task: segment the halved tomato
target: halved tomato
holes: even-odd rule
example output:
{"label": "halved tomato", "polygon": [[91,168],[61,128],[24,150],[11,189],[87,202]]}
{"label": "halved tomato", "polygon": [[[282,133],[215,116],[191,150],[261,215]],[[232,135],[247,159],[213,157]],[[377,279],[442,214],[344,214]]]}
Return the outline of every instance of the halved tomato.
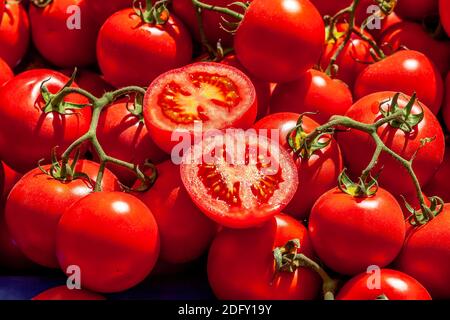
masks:
{"label": "halved tomato", "polygon": [[205,63],[199,62],[163,74],[153,81],[146,93],[144,100],[144,120],[150,134],[155,142],[160,148],[169,153],[179,141],[172,141],[172,133],[176,130],[181,130],[193,133],[195,120],[201,122],[203,130],[214,129],[225,129],[230,127],[249,128],[256,120],[257,106],[255,89],[251,81],[244,73],[233,67],[215,63]]}
{"label": "halved tomato", "polygon": [[229,227],[239,228],[252,227],[266,221],[279,212],[289,203],[297,189],[298,183],[297,169],[288,152],[279,147],[278,141],[274,141],[250,131],[228,129],[225,134],[219,132],[203,139],[202,143],[196,144],[187,151],[180,168],[183,183],[195,204],[209,217],[220,224]]}

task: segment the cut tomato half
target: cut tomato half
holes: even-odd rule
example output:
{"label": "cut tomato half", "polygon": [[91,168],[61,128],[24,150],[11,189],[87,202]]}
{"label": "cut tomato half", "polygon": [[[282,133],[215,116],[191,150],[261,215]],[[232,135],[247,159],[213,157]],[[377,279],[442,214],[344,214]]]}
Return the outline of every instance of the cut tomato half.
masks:
{"label": "cut tomato half", "polygon": [[297,170],[291,156],[274,141],[253,132],[235,129],[229,129],[224,133],[217,133],[206,138],[200,143],[194,145],[184,154],[183,162],[180,167],[182,180],[184,185],[195,204],[210,218],[222,225],[234,228],[244,228],[258,225],[280,212],[289,203],[297,189],[298,183]]}
{"label": "cut tomato half", "polygon": [[251,81],[244,73],[233,67],[215,63],[206,63],[200,62],[178,69],[172,70],[163,74],[153,81],[146,93],[144,100],[144,117],[146,125],[154,141],[160,148],[169,153],[179,141],[172,141],[172,133],[176,130],[193,133],[195,121],[201,122],[203,130],[216,129],[224,129],[232,127],[248,128],[255,122],[257,107],[255,89]]}

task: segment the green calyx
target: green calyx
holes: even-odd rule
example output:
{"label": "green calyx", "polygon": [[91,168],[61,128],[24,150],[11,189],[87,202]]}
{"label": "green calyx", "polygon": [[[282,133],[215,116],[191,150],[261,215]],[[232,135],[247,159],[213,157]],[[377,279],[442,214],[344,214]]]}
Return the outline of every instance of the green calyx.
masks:
{"label": "green calyx", "polygon": [[129,103],[131,102],[127,100],[126,107],[129,113],[136,117],[142,122],[144,121],[143,110],[143,100],[144,96],[136,93],[135,98],[133,103]]}
{"label": "green calyx", "polygon": [[[412,110],[417,101],[418,102],[416,93],[414,93],[409,101],[405,107],[399,107],[398,101],[401,93],[396,93],[391,99],[380,104],[379,110],[382,115],[386,118],[393,114],[400,113],[401,115],[397,118],[390,121],[389,125],[395,128],[397,128],[407,133],[412,132],[413,128],[417,125],[423,120],[424,116],[424,111],[419,102],[416,104],[420,106],[421,110],[418,114],[412,114]],[[383,108],[383,105],[387,103],[391,103],[387,109]]]}
{"label": "green calyx", "polygon": [[340,174],[338,178],[338,187],[342,192],[355,197],[370,197],[376,194],[378,190],[378,184],[377,177],[373,177],[370,175],[365,179],[359,177],[357,183],[350,179],[346,173],[346,168]]}
{"label": "green calyx", "polygon": [[397,2],[397,0],[376,0],[377,5],[379,6],[382,13],[386,16],[392,13],[394,10],[396,6]]}
{"label": "green calyx", "polygon": [[[161,25],[165,24],[168,20],[170,16],[169,11],[167,7],[169,0],[162,0],[156,1],[154,5],[152,0],[146,0],[145,9],[142,5],[141,0],[133,0],[133,8],[136,14],[141,18],[142,22],[150,24]],[[138,5],[135,4],[138,3]]]}
{"label": "green calyx", "polygon": [[298,250],[300,247],[300,242],[298,239],[294,239],[287,242],[284,246],[275,248],[273,251],[273,254],[275,262],[275,267],[276,273],[283,272],[291,272],[289,273],[295,272],[298,268],[302,266],[302,263],[300,259],[298,259]]}
{"label": "green calyx", "polygon": [[41,8],[45,8],[47,6],[54,1],[52,0],[31,0],[32,4],[36,6],[37,7]]}
{"label": "green calyx", "polygon": [[415,210],[406,200],[403,196],[402,197],[406,208],[411,215],[408,219],[409,223],[414,226],[418,226],[423,225],[427,223],[443,211],[444,205],[444,201],[440,197],[434,196],[428,198],[430,205],[428,206],[424,206],[419,210]]}

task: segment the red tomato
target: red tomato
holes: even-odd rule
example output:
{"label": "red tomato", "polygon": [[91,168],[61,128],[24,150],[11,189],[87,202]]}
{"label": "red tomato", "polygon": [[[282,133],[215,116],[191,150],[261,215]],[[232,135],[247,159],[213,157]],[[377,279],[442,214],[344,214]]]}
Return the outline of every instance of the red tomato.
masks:
{"label": "red tomato", "polygon": [[438,0],[410,0],[406,1],[398,1],[394,11],[401,17],[413,20],[421,20],[430,16],[436,15],[438,12]]}
{"label": "red tomato", "polygon": [[36,47],[43,57],[53,64],[59,67],[65,67],[86,66],[95,63],[95,49],[97,34],[100,26],[96,21],[88,1],[78,0],[60,0],[56,1],[52,1],[42,9],[31,3],[29,11],[33,41]]}
{"label": "red tomato", "polygon": [[[381,269],[379,275],[379,279],[374,278],[378,275],[374,273],[363,273],[356,276],[347,282],[340,290],[335,300],[375,300],[379,297],[384,295],[389,300],[431,300],[431,297],[427,290],[416,280],[408,275],[398,271],[390,269]],[[375,286],[378,281],[379,287],[370,287],[369,284]]]}
{"label": "red tomato", "polygon": [[5,2],[2,0],[0,2],[0,24],[3,18],[3,14],[5,9]]}
{"label": "red tomato", "polygon": [[431,179],[424,188],[425,193],[431,196],[437,196],[446,202],[450,202],[450,188],[447,188],[448,181],[450,181],[450,147],[445,149],[444,161]]}
{"label": "red tomato", "polygon": [[0,195],[1,200],[6,200],[7,197],[9,193],[13,187],[20,179],[23,175],[13,170],[4,163],[0,161],[0,173],[1,171],[0,176],[3,176],[2,180],[0,181],[0,185],[2,185],[2,188],[0,188],[1,193],[2,191],[1,197]]}
{"label": "red tomato", "polygon": [[439,8],[440,20],[445,30],[450,37],[450,2],[447,0],[439,0]]}
{"label": "red tomato", "polygon": [[[352,0],[310,0],[316,7],[318,9],[322,16],[328,15],[329,16],[333,16],[341,10],[349,6],[352,2]],[[360,24],[371,14],[374,12],[368,9],[369,6],[376,3],[372,0],[361,0],[356,12],[357,23]]]}
{"label": "red tomato", "polygon": [[157,260],[159,252],[159,234],[156,222],[150,210],[137,198],[129,194],[117,192],[97,192],[89,195],[76,202],[65,211],[59,223],[57,230],[57,255],[62,271],[71,265],[78,265],[81,271],[81,284],[83,288],[99,292],[117,292],[126,290],[136,285],[146,278],[153,268]]}
{"label": "red tomato", "polygon": [[[19,180],[10,193],[7,200],[5,212],[6,222],[12,237],[20,248],[29,259],[43,266],[54,268],[58,267],[58,262],[55,253],[55,246],[56,228],[64,210],[78,200],[92,192],[93,188],[86,179],[76,179],[67,184],[54,179],[43,173],[38,168],[31,171]],[[76,171],[86,173],[94,182],[99,169],[98,164],[85,160],[79,160],[76,167]],[[102,184],[104,191],[110,191],[121,190],[113,173],[106,171]],[[47,171],[49,166],[44,167]]]}
{"label": "red tomato", "polygon": [[[102,76],[98,74],[87,69],[82,69],[77,71],[75,81],[79,87],[89,92],[97,97],[101,97],[105,92],[109,92],[115,89],[107,83]],[[70,77],[74,71],[66,69],[61,71],[65,75]]]}
{"label": "red tomato", "polygon": [[19,2],[9,2],[6,6],[0,26],[0,57],[13,69],[21,60],[27,51],[29,43],[29,20],[26,11]]}
{"label": "red tomato", "polygon": [[325,36],[325,30],[322,18],[316,8],[308,0],[253,0],[248,9],[236,33],[234,45],[237,57],[245,68],[256,77],[272,82],[286,82],[298,79],[319,60],[322,50],[323,40]]}
{"label": "red tomato", "polygon": [[32,298],[32,300],[107,300],[102,296],[92,292],[80,289],[69,289],[64,285],[48,289],[44,291]]}
{"label": "red tomato", "polygon": [[144,202],[153,213],[159,228],[161,243],[160,259],[165,262],[177,264],[191,261],[199,257],[206,251],[215,235],[218,227],[200,211],[193,203],[183,185],[180,176],[180,169],[169,160],[157,166],[158,174],[158,179],[150,190],[144,193],[137,193],[136,196]]}
{"label": "red tomato", "polygon": [[214,240],[209,252],[207,269],[209,282],[217,298],[227,300],[311,300],[317,297],[320,287],[320,282],[317,276],[312,270],[305,268],[299,268],[294,273],[281,272],[275,277],[275,263],[272,251],[277,247],[284,246],[289,240],[298,239],[300,243],[299,252],[313,259],[314,255],[307,230],[301,223],[290,217],[282,214],[278,214],[272,218],[261,227],[241,230],[225,229],[220,232]]}
{"label": "red tomato", "polygon": [[[66,114],[60,114],[56,112],[44,113],[45,103],[40,91],[41,84],[45,81],[45,85],[51,93],[57,93],[70,79],[56,71],[42,69],[23,72],[0,88],[0,134],[0,158],[12,168],[19,172],[25,172],[37,166],[38,161],[44,158],[49,159],[52,148],[58,145],[60,153],[89,129],[91,113],[90,108],[86,107],[81,110],[66,110]],[[70,94],[63,100],[79,104],[87,103],[86,99],[80,95]]]}
{"label": "red tomato", "polygon": [[[89,7],[93,9],[92,10],[94,17],[97,21],[98,25],[100,26],[114,13],[122,9],[131,8],[134,3],[129,0],[110,0],[106,1],[90,0],[83,0],[89,3]],[[142,0],[136,1],[136,7],[140,3],[144,4],[146,2]]]}
{"label": "red tomato", "polygon": [[444,99],[442,114],[444,119],[445,125],[446,123],[447,130],[450,130],[450,71],[447,75],[445,85],[445,101]]}
{"label": "red tomato", "polygon": [[403,249],[397,260],[397,266],[399,270],[408,274],[416,279],[424,285],[434,299],[450,299],[450,275],[447,270],[450,270],[450,205],[446,204],[443,211],[432,220],[425,225],[415,228],[410,227],[407,233],[406,241]]}
{"label": "red tomato", "polygon": [[188,31],[176,16],[172,15],[164,25],[153,25],[142,22],[140,17],[131,9],[124,9],[109,17],[100,30],[97,42],[97,55],[99,66],[107,81],[116,87],[135,85],[147,87],[155,78],[164,72],[188,64],[192,57],[192,42]]}
{"label": "red tomato", "polygon": [[320,123],[325,123],[332,115],[344,115],[351,106],[353,102],[352,94],[347,85],[339,80],[334,80],[322,72],[311,69],[298,80],[293,82],[278,84],[272,96],[270,107],[271,113],[284,112],[294,112],[298,113],[311,112],[317,112],[317,114],[308,114],[309,117]]}
{"label": "red tomato", "polygon": [[193,133],[195,122],[201,122],[203,130],[216,129],[223,129],[231,127],[248,129],[255,121],[257,110],[256,96],[254,86],[246,75],[234,67],[216,63],[195,63],[180,69],[171,70],[157,78],[149,87],[144,99],[144,120],[152,138],[159,147],[170,154],[179,141],[172,141],[173,131]]}
{"label": "red tomato", "polygon": [[405,21],[403,21],[395,24],[383,32],[380,43],[384,44],[383,49],[386,53],[393,53],[405,47],[411,50],[422,52],[424,54],[434,63],[441,74],[445,75],[448,70],[450,70],[450,43],[447,41],[439,41],[433,38],[433,36],[426,32],[420,23]]}
{"label": "red tomato", "polygon": [[[385,31],[391,28],[395,28],[392,26],[395,26],[403,21],[395,12],[392,12],[392,13],[385,17],[381,22],[381,27],[380,29],[376,28],[368,30],[373,37],[379,42],[377,43],[383,44],[382,39],[383,34],[384,35]],[[383,48],[385,52],[387,48]]]}
{"label": "red tomato", "polygon": [[[298,171],[299,186],[292,200],[283,211],[299,219],[303,219],[308,217],[310,210],[316,200],[325,192],[336,186],[338,176],[342,170],[342,157],[338,146],[336,142],[332,141],[328,146],[316,152],[308,159],[303,159],[299,157],[294,158]],[[289,132],[295,127],[300,114],[292,113],[275,113],[267,116],[256,123],[253,127],[258,130],[263,129],[274,129],[279,131],[279,143],[290,152],[293,152],[287,143],[286,138]],[[319,125],[307,116],[303,116],[303,129],[307,134],[312,131]]]}
{"label": "red tomato", "polygon": [[[435,140],[427,144],[418,152],[413,164],[414,171],[422,185],[426,184],[436,171],[443,160],[445,144],[442,130],[437,119],[427,107],[423,105],[424,119],[415,127],[411,133],[406,133],[388,124],[381,126],[378,130],[379,135],[386,146],[406,159],[410,159],[420,147],[422,139],[435,137]],[[350,173],[355,177],[360,175],[362,170],[368,165],[375,149],[375,144],[369,134],[355,130],[350,130],[338,134],[338,141]],[[413,192],[415,188],[410,177],[405,168],[389,155],[383,152],[375,169],[374,174],[382,168],[379,180],[380,185],[395,195],[408,194]],[[387,91],[368,95],[355,103],[345,115],[355,120],[365,123],[373,123],[381,117],[380,106],[385,110],[391,108],[390,104],[395,93]],[[411,99],[407,96],[399,95],[398,104],[403,109]],[[416,102],[412,109],[412,114],[420,113],[420,105]]]}
{"label": "red tomato", "polygon": [[[97,136],[104,150],[108,155],[127,162],[139,165],[143,170],[146,159],[150,160],[154,163],[158,163],[165,159],[165,153],[157,147],[149,135],[143,121],[137,116],[132,114],[127,108],[127,102],[117,102],[103,110],[100,117],[97,129]],[[128,186],[132,186],[136,179],[136,175],[132,172],[122,167],[111,165],[109,168],[119,179],[123,183]],[[133,107],[131,102],[129,107]]]}
{"label": "red tomato", "polygon": [[345,193],[336,188],[329,191],[320,197],[312,208],[309,223],[309,230],[314,249],[323,263],[335,271],[347,275],[354,275],[364,271],[371,265],[376,265],[380,267],[384,267],[391,263],[401,250],[405,237],[405,224],[401,208],[393,196],[385,190],[380,188],[375,196],[362,198],[353,196]]}
{"label": "red tomato", "polygon": [[415,91],[420,102],[424,103],[434,114],[438,113],[441,106],[444,92],[442,78],[431,61],[421,52],[405,50],[396,52],[391,56],[369,66],[361,72],[355,84],[355,95],[357,99],[364,97],[372,93],[389,90],[401,92],[408,95],[412,95]]}
{"label": "red tomato", "polygon": [[13,72],[9,66],[4,60],[0,58],[0,87],[4,85],[7,81],[11,80],[14,76]]}
{"label": "red tomato", "polygon": [[291,200],[298,186],[298,175],[295,164],[287,151],[279,147],[278,141],[272,141],[261,135],[245,133],[241,130],[231,130],[224,134],[218,132],[212,136],[203,139],[202,143],[196,144],[187,151],[180,168],[182,181],[193,201],[206,215],[218,223],[228,227],[244,228],[258,225],[268,220],[275,214],[280,212]]}

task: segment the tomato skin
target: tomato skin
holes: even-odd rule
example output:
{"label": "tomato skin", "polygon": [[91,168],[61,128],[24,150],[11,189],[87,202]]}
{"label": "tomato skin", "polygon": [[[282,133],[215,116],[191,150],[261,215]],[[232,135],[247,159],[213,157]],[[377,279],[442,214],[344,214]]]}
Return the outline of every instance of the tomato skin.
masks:
{"label": "tomato skin", "polygon": [[34,300],[67,300],[65,301],[72,300],[106,300],[106,298],[96,293],[81,289],[68,289],[67,285],[62,285],[48,289],[40,293],[31,299]]}
{"label": "tomato skin", "polygon": [[81,284],[83,288],[106,293],[124,291],[134,286],[146,278],[153,268],[157,260],[159,252],[159,234],[156,222],[150,210],[137,198],[129,194],[117,192],[101,192],[88,195],[75,203],[65,211],[58,225],[57,232],[57,255],[62,271],[71,265],[78,265],[82,271]]}
{"label": "tomato skin", "polygon": [[[26,172],[36,167],[39,160],[44,159],[49,159],[52,148],[58,146],[58,152],[62,152],[74,141],[89,129],[91,110],[88,106],[80,110],[66,110],[69,114],[62,115],[56,112],[45,114],[43,110],[45,104],[40,92],[41,83],[45,80],[48,90],[52,93],[57,93],[67,82],[69,78],[55,71],[43,69],[38,69],[21,73],[0,88],[0,134],[0,158],[13,169],[19,172]],[[64,100],[79,104],[87,103],[87,99],[79,95],[73,94],[67,96]]]}
{"label": "tomato skin", "polygon": [[[342,170],[343,163],[340,151],[336,141],[332,141],[328,146],[316,153],[308,160],[295,157],[294,161],[297,167],[299,184],[297,191],[293,198],[283,211],[298,219],[302,219],[307,218],[314,203],[321,195],[335,186],[337,181],[338,176]],[[252,128],[259,129],[280,129],[279,140],[280,145],[290,152],[292,152],[286,141],[286,136],[295,126],[300,114],[292,113],[274,113],[267,116],[256,123]],[[306,132],[311,132],[320,125],[307,116],[303,116],[303,127]]]}
{"label": "tomato skin", "polygon": [[450,5],[449,1],[445,0],[439,0],[439,8],[440,20],[448,36],[449,35],[450,37]]}
{"label": "tomato skin", "polygon": [[[413,133],[407,134],[400,130],[392,127],[388,124],[380,127],[378,133],[384,143],[389,148],[406,159],[410,159],[419,148],[421,144],[421,139],[435,137],[435,139],[420,149],[413,163],[413,168],[421,184],[425,185],[431,178],[443,161],[445,145],[444,136],[438,120],[426,106],[422,105],[424,112],[424,118],[418,125]],[[349,173],[356,178],[369,163],[375,149],[375,144],[370,136],[363,132],[356,130],[338,133],[337,139],[342,151]],[[378,164],[375,168],[375,172],[383,168],[378,180],[381,186],[396,196],[414,192],[415,188],[410,177],[405,168],[390,156],[384,153],[380,157]],[[391,100],[395,93],[387,91],[368,95],[355,103],[345,115],[355,120],[365,123],[373,123],[382,116],[379,110],[380,104]],[[411,98],[401,95],[398,101],[400,107],[404,107]],[[418,113],[420,109],[416,102],[413,112]]]}
{"label": "tomato skin", "polygon": [[375,273],[363,273],[356,276],[350,280],[341,288],[336,297],[336,300],[375,300],[380,296],[384,294],[389,300],[431,300],[431,297],[427,290],[416,280],[408,275],[398,271],[390,269],[380,269],[380,288],[369,288],[367,283],[373,283],[376,275]]}
{"label": "tomato skin", "polygon": [[301,243],[299,252],[314,260],[314,254],[307,230],[302,224],[291,217],[279,213],[259,228],[237,230],[225,229],[219,232],[213,242],[209,252],[207,268],[210,286],[218,299],[225,300],[311,300],[317,297],[320,287],[320,282],[317,276],[312,270],[305,268],[300,268],[291,274],[281,272],[272,283],[275,266],[273,255],[273,250],[277,247],[283,246],[292,239],[298,239]]}
{"label": "tomato skin", "polygon": [[[76,74],[75,81],[79,87],[89,92],[97,97],[101,97],[105,92],[109,92],[114,90],[114,88],[106,82],[102,76],[94,72],[87,69],[78,69]],[[73,70],[67,69],[59,71],[69,77],[71,77],[73,73]]]}
{"label": "tomato skin", "polygon": [[429,16],[434,15],[438,13],[438,0],[410,0],[408,1],[398,1],[398,2],[395,8],[395,11],[400,17],[405,18],[412,20],[421,20]]}
{"label": "tomato skin", "polygon": [[209,246],[217,231],[217,225],[205,216],[194,204],[185,189],[180,178],[179,167],[169,160],[157,166],[158,178],[153,187],[148,191],[144,193],[137,193],[136,196],[146,204],[152,212],[158,225],[161,242],[160,259],[165,262],[175,264],[184,263],[195,260],[203,254]]}
{"label": "tomato skin", "polygon": [[450,130],[450,71],[447,75],[445,83],[445,96],[442,113],[445,124],[447,128],[447,130]]}
{"label": "tomato skin", "polygon": [[309,221],[309,232],[315,251],[323,263],[335,271],[347,275],[354,275],[365,271],[367,267],[374,265],[384,267],[391,263],[401,250],[405,236],[405,225],[402,210],[393,196],[385,190],[380,188],[374,196],[367,198],[357,198],[342,192],[337,187],[322,195],[313,206]]}
{"label": "tomato skin", "polygon": [[0,198],[2,201],[6,199],[9,193],[14,186],[20,179],[23,175],[13,170],[3,162],[0,162],[0,175],[1,179],[0,184],[3,188],[0,188],[1,194],[1,198]]}
{"label": "tomato skin", "polygon": [[277,84],[271,99],[270,108],[270,113],[287,112],[295,112],[301,114],[305,112],[319,112],[316,114],[308,114],[309,117],[320,123],[325,123],[333,115],[344,115],[352,105],[353,101],[352,94],[346,84],[339,80],[332,79],[324,73],[316,70],[311,69],[298,80],[293,82]]}
{"label": "tomato skin", "polygon": [[29,44],[29,37],[30,30],[28,16],[26,11],[20,3],[9,2],[9,3],[5,5],[5,11],[3,14],[3,18],[0,25],[0,57],[13,69],[21,60],[27,51]]}
{"label": "tomato skin", "polygon": [[256,77],[272,82],[284,82],[296,80],[316,63],[320,57],[325,33],[323,21],[317,9],[307,0],[294,0],[285,5],[285,0],[254,0],[250,5],[236,33],[234,45],[237,57],[245,68]]}
{"label": "tomato skin", "polygon": [[[332,0],[334,1],[326,0],[310,0],[316,7],[319,11],[322,16],[328,15],[329,16],[333,16],[341,10],[349,6],[352,2],[352,0]],[[375,3],[371,0],[361,0],[359,5],[356,11],[356,20],[358,25],[362,23],[369,15],[367,11],[369,6]]]}
{"label": "tomato skin", "polygon": [[189,63],[192,57],[192,43],[189,32],[178,18],[172,14],[166,24],[158,26],[142,23],[140,18],[135,13],[133,9],[124,9],[109,17],[100,30],[97,42],[97,57],[100,68],[107,81],[117,88],[130,85],[135,85],[147,87],[157,76],[169,70],[180,67]]}
{"label": "tomato skin", "polygon": [[406,273],[413,277],[423,284],[430,293],[433,299],[450,299],[450,275],[447,273],[450,268],[450,204],[445,204],[443,211],[432,220],[423,226],[416,228],[408,226],[406,240],[402,251],[396,261],[396,269]]}
{"label": "tomato skin", "polygon": [[[55,253],[55,241],[57,225],[65,209],[78,200],[91,193],[93,189],[86,180],[78,179],[74,180],[69,183],[63,183],[42,173],[40,169],[36,168],[22,177],[9,194],[6,204],[5,215],[7,225],[13,239],[28,258],[41,265],[51,268],[58,268],[58,262]],[[76,168],[77,172],[85,172],[94,182],[100,165],[86,160],[79,160]],[[104,191],[110,191],[121,190],[116,178],[111,172],[106,171],[102,184]],[[51,166],[44,166],[45,171]]]}
{"label": "tomato skin", "polygon": [[14,76],[13,72],[9,66],[4,60],[0,58],[0,87],[4,85],[7,81],[11,80]]}
{"label": "tomato skin", "polygon": [[425,193],[431,196],[437,196],[444,200],[445,203],[450,202],[450,189],[442,186],[446,186],[450,178],[450,148],[447,147],[445,153],[443,162],[433,177],[426,185],[424,188]]}

